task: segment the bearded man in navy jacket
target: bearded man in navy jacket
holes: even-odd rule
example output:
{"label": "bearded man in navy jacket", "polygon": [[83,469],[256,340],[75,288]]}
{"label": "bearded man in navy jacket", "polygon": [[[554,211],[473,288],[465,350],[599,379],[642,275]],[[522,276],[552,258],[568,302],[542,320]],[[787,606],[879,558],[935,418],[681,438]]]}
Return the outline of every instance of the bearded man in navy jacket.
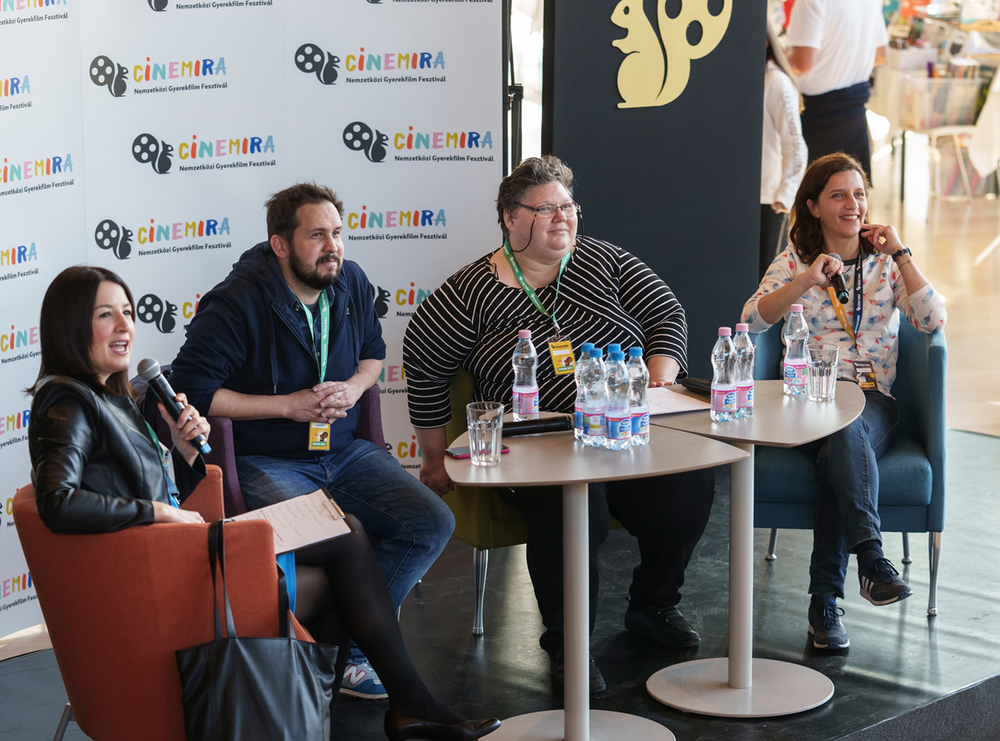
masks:
{"label": "bearded man in navy jacket", "polygon": [[[360,414],[356,402],[379,379],[386,350],[367,277],[356,263],[345,260],[342,233],[343,204],[330,189],[312,184],[298,184],[271,196],[266,204],[268,239],[245,252],[226,279],[202,297],[185,342],[173,364],[171,382],[204,414],[232,418],[238,476],[248,509],[255,509],[326,487],[344,511],[357,516],[368,531],[382,538],[376,554],[396,608],[441,552],[454,529],[454,516],[438,496],[401,468],[385,449],[352,437]],[[364,656],[354,646],[341,691],[375,700],[386,693]]]}

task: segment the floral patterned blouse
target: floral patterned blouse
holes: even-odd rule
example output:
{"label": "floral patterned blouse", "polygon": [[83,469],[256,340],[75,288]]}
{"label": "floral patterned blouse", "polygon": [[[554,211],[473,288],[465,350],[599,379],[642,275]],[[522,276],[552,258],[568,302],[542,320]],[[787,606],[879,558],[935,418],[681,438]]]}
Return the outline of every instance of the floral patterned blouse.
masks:
{"label": "floral patterned blouse", "polygon": [[[812,341],[840,346],[838,379],[857,381],[853,360],[866,359],[872,362],[879,390],[889,396],[896,372],[899,312],[919,331],[930,334],[940,331],[946,325],[947,315],[943,299],[929,283],[911,296],[907,292],[901,273],[889,255],[877,254],[863,257],[863,314],[856,346],[838,319],[826,288],[812,287],[795,302],[803,304],[803,313],[809,327]],[[757,291],[744,305],[741,321],[748,323],[751,333],[765,332],[770,326],[760,316],[756,307],[760,298],[782,287],[799,274],[807,271],[809,266],[802,262],[790,244],[770,265]],[[844,264],[843,275],[853,298],[844,306],[850,326],[854,326],[854,302],[853,295],[855,262]]]}

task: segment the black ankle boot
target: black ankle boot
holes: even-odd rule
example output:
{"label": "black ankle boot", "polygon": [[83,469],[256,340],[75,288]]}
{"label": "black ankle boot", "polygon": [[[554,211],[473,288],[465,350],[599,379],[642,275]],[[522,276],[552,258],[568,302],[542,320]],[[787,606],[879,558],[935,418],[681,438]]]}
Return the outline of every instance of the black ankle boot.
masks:
{"label": "black ankle boot", "polygon": [[391,710],[386,712],[384,723],[384,729],[387,737],[392,741],[400,741],[404,739],[422,739],[428,741],[472,741],[488,734],[500,727],[500,721],[496,718],[468,721],[456,724],[445,724],[409,717]]}

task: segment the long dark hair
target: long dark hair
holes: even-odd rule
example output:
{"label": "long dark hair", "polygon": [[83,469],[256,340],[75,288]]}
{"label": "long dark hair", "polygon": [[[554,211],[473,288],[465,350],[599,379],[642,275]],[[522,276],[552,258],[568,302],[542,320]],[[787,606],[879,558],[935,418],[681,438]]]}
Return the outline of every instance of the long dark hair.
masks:
{"label": "long dark hair", "polygon": [[[824,250],[825,243],[820,222],[810,211],[808,202],[818,203],[820,196],[831,177],[840,172],[855,171],[860,175],[865,189],[866,199],[870,191],[870,185],[861,164],[854,158],[842,152],[822,156],[812,163],[805,174],[797,192],[790,216],[789,239],[803,264],[811,264]],[[875,254],[874,248],[868,241],[858,236],[862,254]]]}
{"label": "long dark hair", "polygon": [[135,396],[126,370],[112,373],[104,385],[99,382],[91,361],[91,348],[93,340],[93,318],[95,301],[100,284],[106,280],[122,286],[134,313],[135,303],[129,288],[118,274],[104,268],[80,265],[64,269],[48,287],[42,302],[39,327],[41,351],[41,364],[37,381],[26,392],[34,395],[42,378],[52,375],[69,376],[85,382],[92,387],[119,395]]}

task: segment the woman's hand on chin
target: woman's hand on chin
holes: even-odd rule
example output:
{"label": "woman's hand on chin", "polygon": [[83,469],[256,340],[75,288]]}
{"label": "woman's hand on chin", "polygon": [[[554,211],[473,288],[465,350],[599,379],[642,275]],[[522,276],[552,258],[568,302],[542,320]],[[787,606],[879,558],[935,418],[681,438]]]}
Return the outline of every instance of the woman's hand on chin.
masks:
{"label": "woman's hand on chin", "polygon": [[202,516],[196,512],[182,510],[161,502],[153,502],[154,512],[154,523],[163,523],[200,524],[205,522]]}

